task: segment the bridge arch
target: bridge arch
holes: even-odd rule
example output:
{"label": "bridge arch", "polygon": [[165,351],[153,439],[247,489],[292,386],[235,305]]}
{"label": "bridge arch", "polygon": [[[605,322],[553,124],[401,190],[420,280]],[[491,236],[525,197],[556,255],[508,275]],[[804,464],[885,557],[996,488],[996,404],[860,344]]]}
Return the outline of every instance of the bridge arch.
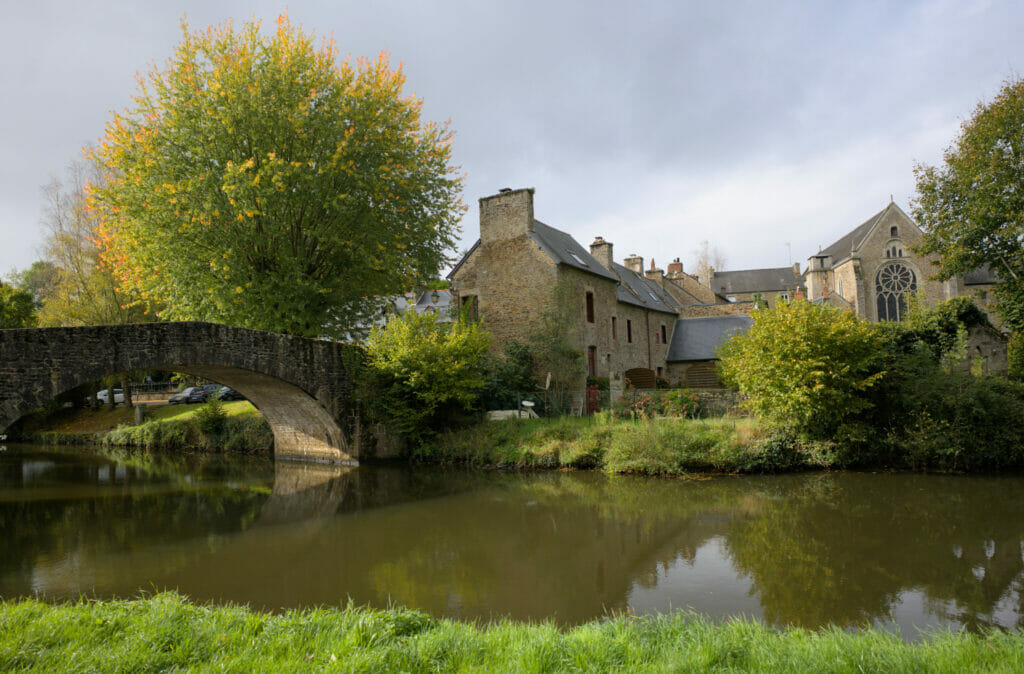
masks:
{"label": "bridge arch", "polygon": [[259,410],[274,432],[275,458],[332,463],[358,462],[358,456],[345,437],[344,422],[349,413],[352,391],[350,365],[357,356],[351,345],[200,322],[174,322],[119,325],[0,330],[0,434],[20,417],[61,393],[105,376],[136,369],[159,369],[196,375],[227,385],[245,395]]}

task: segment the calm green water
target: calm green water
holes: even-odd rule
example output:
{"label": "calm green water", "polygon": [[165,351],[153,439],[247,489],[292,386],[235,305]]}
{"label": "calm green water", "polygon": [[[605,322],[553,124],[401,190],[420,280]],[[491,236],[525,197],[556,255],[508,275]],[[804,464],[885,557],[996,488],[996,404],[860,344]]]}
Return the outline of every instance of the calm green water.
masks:
{"label": "calm green water", "polygon": [[38,595],[50,598],[131,596],[171,587],[199,601],[233,601],[266,610],[353,602],[383,607],[394,602],[461,619],[507,616],[572,624],[608,614],[690,608],[714,617],[746,614],[772,623],[816,627],[831,623],[849,628],[877,624],[913,640],[924,627],[1024,627],[1024,478],[881,474],[822,474],[682,480],[640,479],[585,473],[508,474],[397,467],[328,468],[204,456],[201,463],[158,461],[136,468],[87,453],[10,445],[0,453],[0,597]]}

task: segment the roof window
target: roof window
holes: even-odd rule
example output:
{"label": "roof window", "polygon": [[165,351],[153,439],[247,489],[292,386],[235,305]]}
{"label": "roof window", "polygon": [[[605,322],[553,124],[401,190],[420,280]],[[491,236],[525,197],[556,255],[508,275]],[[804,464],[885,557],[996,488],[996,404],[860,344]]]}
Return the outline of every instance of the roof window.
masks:
{"label": "roof window", "polygon": [[568,251],[572,258],[573,258],[580,264],[584,266],[588,266],[587,263],[576,254],[571,252],[572,251]]}

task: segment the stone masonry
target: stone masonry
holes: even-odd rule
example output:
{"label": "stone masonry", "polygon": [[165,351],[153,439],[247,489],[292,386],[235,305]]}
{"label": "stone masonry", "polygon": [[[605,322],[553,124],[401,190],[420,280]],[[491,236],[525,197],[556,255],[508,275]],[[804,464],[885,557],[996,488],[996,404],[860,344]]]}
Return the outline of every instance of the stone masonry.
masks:
{"label": "stone masonry", "polygon": [[352,393],[352,381],[348,365],[355,356],[350,345],[199,322],[174,322],[80,327],[0,330],[0,433],[22,416],[65,391],[109,375],[136,369],[158,369],[185,373],[213,380],[241,392],[257,407],[274,431],[276,458],[329,463],[349,463],[359,461],[344,432]]}

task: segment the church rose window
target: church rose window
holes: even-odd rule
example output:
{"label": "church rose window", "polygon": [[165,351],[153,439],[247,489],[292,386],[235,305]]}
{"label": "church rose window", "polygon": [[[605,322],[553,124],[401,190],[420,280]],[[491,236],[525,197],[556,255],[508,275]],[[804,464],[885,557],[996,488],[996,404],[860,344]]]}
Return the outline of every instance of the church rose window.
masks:
{"label": "church rose window", "polygon": [[880,268],[876,278],[877,308],[878,320],[901,321],[906,313],[906,296],[917,291],[915,273],[902,263],[893,263]]}

